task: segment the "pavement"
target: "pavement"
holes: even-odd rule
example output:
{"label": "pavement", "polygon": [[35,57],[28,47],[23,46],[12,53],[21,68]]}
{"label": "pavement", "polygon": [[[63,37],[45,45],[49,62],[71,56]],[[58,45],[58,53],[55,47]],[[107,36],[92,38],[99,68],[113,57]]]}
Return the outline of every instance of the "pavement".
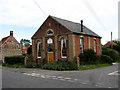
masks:
{"label": "pavement", "polygon": [[[11,68],[3,67],[3,87],[7,87],[5,86],[12,87],[16,87],[12,85],[9,83],[8,85],[9,80],[10,82],[12,78],[13,79],[12,81],[16,78],[17,80],[15,80],[15,84],[19,82],[16,81],[19,79],[22,83],[18,83],[17,87],[21,87],[20,86],[25,88],[26,87],[22,84],[23,83],[26,83],[26,80],[27,81],[33,85],[30,87],[37,87],[41,88],[41,87],[45,88],[46,87],[50,88],[50,87],[54,88],[58,87],[63,88],[69,87],[68,88],[100,88],[118,88],[118,78],[119,74],[118,69],[118,64],[114,64],[113,66],[106,67],[89,70],[79,71],[59,71],[45,70],[39,69],[21,68]],[[22,79],[23,81],[23,76],[24,77],[28,77],[24,79],[25,82],[22,81],[20,80]],[[42,84],[41,85],[37,84],[38,83]],[[49,86],[46,86],[46,82],[47,84]],[[36,83],[32,83],[32,82],[36,82]],[[31,80],[34,79],[35,81]],[[29,80],[26,79],[29,78]],[[9,77],[11,78],[8,78]],[[39,86],[36,86],[37,85]]]}

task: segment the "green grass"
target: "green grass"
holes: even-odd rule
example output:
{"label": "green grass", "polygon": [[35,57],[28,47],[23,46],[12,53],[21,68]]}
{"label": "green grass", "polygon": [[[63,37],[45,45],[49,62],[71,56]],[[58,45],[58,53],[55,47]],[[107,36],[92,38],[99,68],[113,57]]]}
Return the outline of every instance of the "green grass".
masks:
{"label": "green grass", "polygon": [[2,64],[2,66],[4,66],[12,68],[23,68],[25,66],[22,64],[12,64],[14,65],[6,64]]}
{"label": "green grass", "polygon": [[113,65],[107,64],[99,64],[97,65],[80,65],[79,71],[80,70],[86,70],[98,68],[102,67],[111,66]]}

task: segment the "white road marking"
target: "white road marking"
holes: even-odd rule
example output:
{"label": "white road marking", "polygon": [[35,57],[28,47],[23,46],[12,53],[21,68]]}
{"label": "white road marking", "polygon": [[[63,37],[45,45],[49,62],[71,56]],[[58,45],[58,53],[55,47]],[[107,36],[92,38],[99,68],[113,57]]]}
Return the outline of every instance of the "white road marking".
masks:
{"label": "white road marking", "polygon": [[26,73],[22,73],[26,75],[28,74]]}
{"label": "white road marking", "polygon": [[81,83],[84,84],[88,84],[86,83]]}
{"label": "white road marking", "polygon": [[76,81],[79,79],[74,79]]}
{"label": "white road marking", "polygon": [[63,78],[59,79],[60,80],[65,81],[65,79],[61,79]]}
{"label": "white road marking", "polygon": [[41,78],[45,78],[45,76],[43,75],[41,75]]}
{"label": "white road marking", "polygon": [[25,74],[28,75],[32,75],[30,74]]}
{"label": "white road marking", "polygon": [[52,76],[50,77],[56,78],[58,76]]}
{"label": "white road marking", "polygon": [[107,74],[110,75],[120,75],[118,72],[119,71],[114,71],[114,72]]}
{"label": "white road marking", "polygon": [[60,79],[64,78],[61,76],[56,77],[59,79]]}
{"label": "white road marking", "polygon": [[72,78],[65,78],[66,80],[70,80]]}

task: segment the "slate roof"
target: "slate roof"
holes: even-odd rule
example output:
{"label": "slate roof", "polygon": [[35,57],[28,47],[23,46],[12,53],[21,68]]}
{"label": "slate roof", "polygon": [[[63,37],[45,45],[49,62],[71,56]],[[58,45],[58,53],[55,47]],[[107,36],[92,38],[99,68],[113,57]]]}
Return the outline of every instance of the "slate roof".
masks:
{"label": "slate roof", "polygon": [[93,36],[101,38],[100,36],[95,33],[85,26],[83,24],[83,32],[81,32],[81,24],[79,23],[77,23],[63,19],[52,16],[51,15],[52,18],[61,24],[74,33],[76,33],[86,35]]}

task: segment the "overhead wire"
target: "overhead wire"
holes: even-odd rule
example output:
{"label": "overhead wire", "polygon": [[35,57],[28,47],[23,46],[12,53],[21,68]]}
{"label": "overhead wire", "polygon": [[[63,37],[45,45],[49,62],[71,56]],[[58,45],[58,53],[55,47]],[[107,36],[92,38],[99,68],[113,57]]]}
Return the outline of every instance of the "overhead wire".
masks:
{"label": "overhead wire", "polygon": [[34,2],[42,12],[46,17],[47,15],[37,3],[35,0],[33,0]]}

